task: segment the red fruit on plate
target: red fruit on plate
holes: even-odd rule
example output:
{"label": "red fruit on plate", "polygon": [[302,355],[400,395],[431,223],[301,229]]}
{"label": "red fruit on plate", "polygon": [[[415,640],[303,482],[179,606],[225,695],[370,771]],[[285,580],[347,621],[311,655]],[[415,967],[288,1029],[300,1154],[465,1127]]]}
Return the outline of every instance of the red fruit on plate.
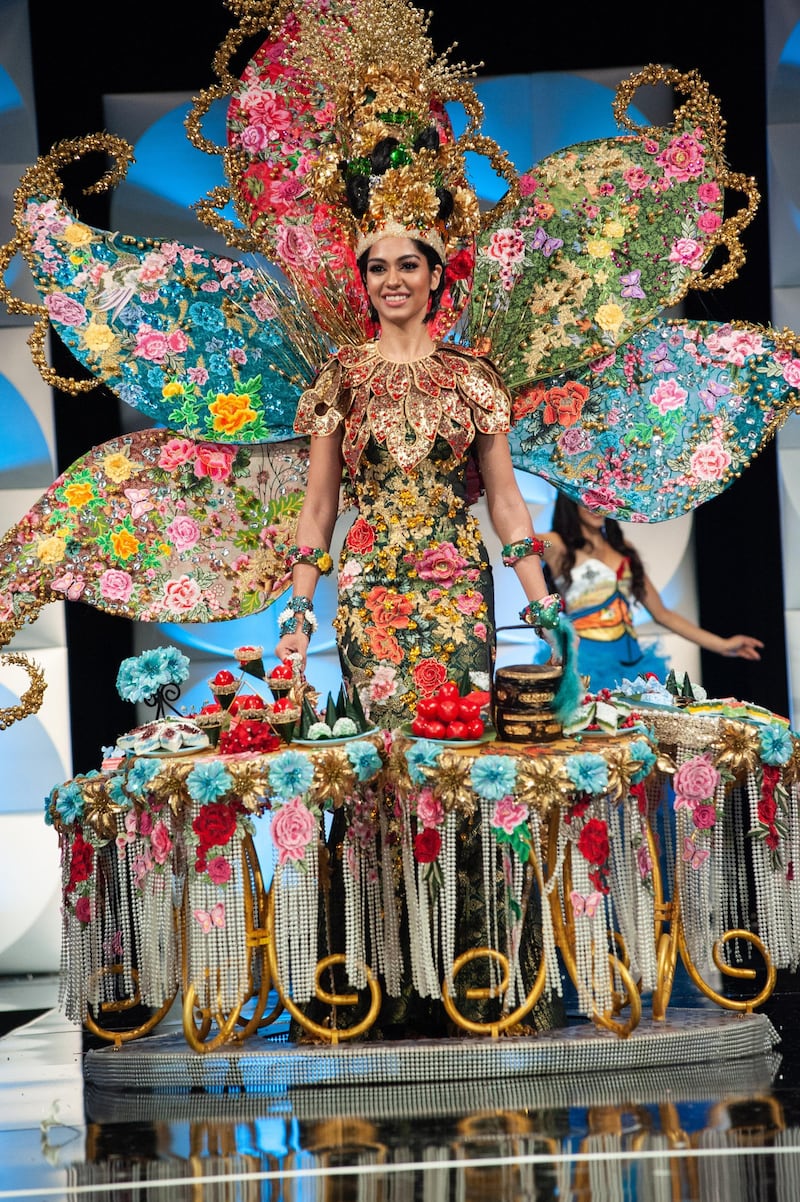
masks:
{"label": "red fruit on plate", "polygon": [[447,725],[455,720],[459,717],[459,700],[445,697],[438,700],[437,705],[437,715],[439,719]]}
{"label": "red fruit on plate", "polygon": [[447,724],[445,736],[447,739],[460,740],[465,740],[468,736],[468,728],[467,724],[457,719]]}
{"label": "red fruit on plate", "polygon": [[489,706],[491,701],[491,695],[489,691],[481,690],[476,689],[465,695],[463,699],[466,702],[477,705],[480,710]]}
{"label": "red fruit on plate", "polygon": [[471,740],[476,740],[481,738],[485,732],[485,726],[483,721],[479,716],[466,723],[467,732],[466,737]]}
{"label": "red fruit on plate", "polygon": [[429,697],[427,698],[422,698],[418,701],[416,711],[416,716],[425,719],[432,719],[437,717],[438,713],[438,703],[435,697]]}
{"label": "red fruit on plate", "polygon": [[416,717],[411,724],[411,733],[417,737],[428,737],[427,733],[429,722],[429,720],[422,717]]}
{"label": "red fruit on plate", "polygon": [[430,720],[426,720],[427,726],[424,737],[435,739],[441,739],[445,737],[446,726],[444,722],[434,719]]}
{"label": "red fruit on plate", "polygon": [[228,670],[220,670],[216,674],[211,683],[218,686],[226,686],[232,684],[235,679],[234,675]]}
{"label": "red fruit on plate", "polygon": [[459,686],[454,681],[446,681],[438,688],[436,695],[438,699],[453,699],[458,700],[460,696]]}
{"label": "red fruit on plate", "polygon": [[475,702],[468,698],[462,698],[459,702],[459,716],[462,721],[467,722],[480,716],[480,706]]}

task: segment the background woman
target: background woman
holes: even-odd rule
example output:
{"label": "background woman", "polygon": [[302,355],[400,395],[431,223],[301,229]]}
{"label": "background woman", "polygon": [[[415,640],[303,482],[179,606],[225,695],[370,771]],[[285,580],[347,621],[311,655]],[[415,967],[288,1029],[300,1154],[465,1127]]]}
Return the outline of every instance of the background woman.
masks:
{"label": "background woman", "polygon": [[621,681],[653,671],[663,683],[670,666],[665,658],[655,650],[643,647],[636,638],[631,609],[636,602],[644,606],[656,623],[709,651],[758,661],[763,641],[747,635],[719,636],[699,626],[666,606],[646,573],[637,550],[626,539],[618,522],[584,507],[559,492],[555,503],[551,531],[542,537],[550,544],[544,551],[547,576],[561,594],[572,625],[579,638],[578,667],[581,674],[590,676],[590,689],[613,688]]}

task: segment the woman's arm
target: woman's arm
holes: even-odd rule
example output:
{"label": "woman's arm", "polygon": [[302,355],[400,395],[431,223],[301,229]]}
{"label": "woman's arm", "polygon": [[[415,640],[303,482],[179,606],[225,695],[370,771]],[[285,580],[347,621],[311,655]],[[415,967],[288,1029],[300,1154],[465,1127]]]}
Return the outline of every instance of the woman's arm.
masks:
{"label": "woman's arm", "polygon": [[[504,434],[485,435],[479,433],[476,437],[476,445],[490,520],[495,533],[505,546],[536,536],[531,516],[516,479],[507,438]],[[530,554],[516,561],[514,568],[528,600],[539,600],[549,593],[538,554]]]}
{"label": "woman's arm", "polygon": [[760,660],[759,648],[764,646],[763,642],[750,636],[737,635],[726,638],[707,631],[676,612],[666,607],[651,580],[645,574],[643,603],[654,621],[676,634],[707,650],[726,656],[738,657],[750,660]]}
{"label": "woman's arm", "polygon": [[[341,426],[331,435],[311,437],[307,483],[295,534],[296,545],[325,551],[329,549],[339,509],[340,491],[343,461],[341,452],[342,430]],[[305,597],[310,603],[313,598],[320,575],[319,569],[308,562],[295,563],[292,575],[292,597]],[[310,636],[302,630],[303,622],[301,613],[296,623],[297,629],[293,632],[282,635],[275,649],[276,656],[282,660],[291,654],[298,655],[304,665]]]}

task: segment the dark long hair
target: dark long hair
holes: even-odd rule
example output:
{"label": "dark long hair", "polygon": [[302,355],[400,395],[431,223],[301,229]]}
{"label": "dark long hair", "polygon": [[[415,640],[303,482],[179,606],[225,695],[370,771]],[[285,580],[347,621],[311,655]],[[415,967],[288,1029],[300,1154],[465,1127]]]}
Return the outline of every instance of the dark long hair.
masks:
{"label": "dark long hair", "polygon": [[[438,310],[445,285],[445,276],[444,265],[438,253],[429,245],[419,239],[413,238],[411,240],[418,251],[423,254],[432,273],[437,266],[443,268],[437,288],[431,291],[429,308],[422,321],[427,324],[435,315]],[[370,247],[358,257],[357,266],[366,291],[367,285],[367,269]],[[374,323],[378,324],[378,313],[370,302],[370,318]]]}
{"label": "dark long hair", "polygon": [[[566,589],[570,584],[577,550],[589,545],[581,527],[577,504],[562,493],[558,493],[554,508],[551,526],[554,533],[559,534],[565,545],[565,553],[559,568],[559,577],[563,577],[562,589]],[[625,539],[619,523],[612,518],[606,517],[604,525],[604,536],[610,547],[627,558],[631,569],[633,595],[637,601],[643,602],[645,585],[644,580],[645,575],[643,563],[636,549]],[[549,583],[554,592],[555,582],[551,575]]]}

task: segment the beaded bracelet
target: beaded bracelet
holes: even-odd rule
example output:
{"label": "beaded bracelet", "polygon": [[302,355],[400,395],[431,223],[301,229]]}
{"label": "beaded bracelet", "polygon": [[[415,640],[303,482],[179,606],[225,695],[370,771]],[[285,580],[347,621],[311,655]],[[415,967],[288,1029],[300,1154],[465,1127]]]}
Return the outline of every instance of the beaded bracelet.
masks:
{"label": "beaded bracelet", "polygon": [[540,599],[529,602],[519,614],[520,619],[539,633],[544,629],[552,630],[557,628],[560,614],[565,610],[563,600],[559,594],[553,593]]}
{"label": "beaded bracelet", "polygon": [[333,566],[333,559],[327,550],[322,548],[315,548],[305,545],[295,545],[289,547],[286,554],[287,567],[291,568],[298,564],[307,564],[316,568],[324,575],[330,574]]}
{"label": "beaded bracelet", "polygon": [[551,546],[550,540],[543,540],[536,537],[528,537],[506,545],[502,548],[502,562],[504,566],[513,566],[523,558],[533,555],[542,556],[546,548]]}
{"label": "beaded bracelet", "polygon": [[295,633],[298,628],[298,620],[302,618],[300,632],[310,638],[312,634],[317,628],[317,620],[313,610],[313,603],[309,597],[298,595],[291,598],[286,609],[279,614],[278,621],[279,636],[282,637],[287,634]]}

